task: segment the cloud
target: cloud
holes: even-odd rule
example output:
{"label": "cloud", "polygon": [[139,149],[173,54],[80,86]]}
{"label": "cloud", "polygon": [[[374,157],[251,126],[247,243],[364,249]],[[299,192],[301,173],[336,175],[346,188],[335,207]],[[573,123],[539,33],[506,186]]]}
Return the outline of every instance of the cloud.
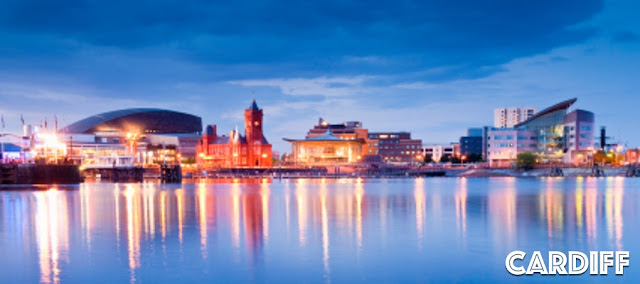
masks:
{"label": "cloud", "polygon": [[279,88],[283,94],[293,96],[348,96],[367,91],[362,85],[365,81],[373,79],[371,77],[363,76],[355,76],[353,77],[321,77],[308,79],[302,78],[292,78],[288,79],[284,78],[257,80],[251,80],[229,81],[230,84],[253,87],[272,87]]}
{"label": "cloud", "polygon": [[[412,79],[445,80],[483,77],[502,70],[495,67],[517,58],[543,53],[557,47],[581,42],[596,34],[593,28],[577,25],[590,19],[602,9],[602,0],[540,1],[481,1],[469,0],[447,1],[373,1],[369,0],[287,1],[274,0],[258,3],[246,0],[226,2],[196,1],[105,1],[60,0],[53,3],[29,0],[8,0],[0,2],[0,39],[5,58],[26,58],[36,55],[45,61],[80,56],[100,56],[91,51],[108,48],[123,58],[146,57],[183,61],[205,66],[214,73],[213,78],[232,80],[255,78],[304,77],[355,75],[385,75],[411,73]],[[436,75],[425,71],[444,66],[455,66],[451,71]],[[100,68],[113,62],[103,62],[90,68],[90,72],[100,73]],[[42,68],[68,67],[50,63],[36,66]],[[146,65],[156,74],[160,70],[170,70],[170,66],[161,69]],[[109,73],[112,77],[121,78],[118,73]]]}

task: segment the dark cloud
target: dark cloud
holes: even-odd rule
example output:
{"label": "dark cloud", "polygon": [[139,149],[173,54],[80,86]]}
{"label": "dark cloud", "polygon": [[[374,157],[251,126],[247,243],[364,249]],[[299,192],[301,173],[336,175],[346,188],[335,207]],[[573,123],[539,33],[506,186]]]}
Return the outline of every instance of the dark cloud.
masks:
{"label": "dark cloud", "polygon": [[[5,0],[0,3],[0,40],[5,62],[10,57],[20,63],[25,58],[38,58],[45,68],[64,70],[74,64],[86,76],[106,70],[113,70],[113,61],[102,62],[87,58],[100,57],[103,51],[116,53],[126,61],[127,57],[146,57],[189,62],[209,68],[208,79],[229,79],[352,74],[403,74],[408,79],[445,80],[482,77],[500,70],[499,65],[516,58],[547,52],[553,48],[583,41],[596,33],[593,29],[575,27],[579,23],[585,22],[602,9],[602,0],[542,1],[480,1],[474,0],[452,1],[354,1],[338,0],[316,1],[101,1],[63,0],[57,1]],[[109,76],[131,76],[115,68]],[[152,73],[165,66],[148,66]]]}

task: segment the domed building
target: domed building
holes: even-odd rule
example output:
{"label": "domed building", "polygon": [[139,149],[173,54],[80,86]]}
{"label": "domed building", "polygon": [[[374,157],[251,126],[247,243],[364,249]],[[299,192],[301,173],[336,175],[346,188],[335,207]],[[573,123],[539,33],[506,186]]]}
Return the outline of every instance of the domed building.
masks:
{"label": "domed building", "polygon": [[76,122],[59,130],[64,133],[91,134],[98,132],[144,133],[185,133],[198,134],[202,132],[202,122],[200,117],[193,115],[169,110],[149,108],[135,108],[112,111],[94,115]]}
{"label": "domed building", "polygon": [[91,116],[71,124],[57,131],[57,136],[69,146],[67,151],[71,154],[70,158],[83,164],[90,163],[97,158],[110,156],[125,157],[132,157],[137,164],[152,164],[179,163],[188,159],[195,159],[196,151],[196,145],[202,132],[202,121],[200,117],[185,113],[170,110],[151,108],[133,108],[107,112]]}

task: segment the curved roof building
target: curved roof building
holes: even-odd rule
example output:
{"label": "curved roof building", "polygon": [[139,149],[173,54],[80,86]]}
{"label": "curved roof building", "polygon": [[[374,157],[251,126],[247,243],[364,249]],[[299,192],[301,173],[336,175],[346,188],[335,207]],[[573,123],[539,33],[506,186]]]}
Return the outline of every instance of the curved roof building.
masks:
{"label": "curved roof building", "polygon": [[133,109],[126,109],[107,112],[91,116],[64,127],[61,131],[65,133],[77,133],[92,134],[96,132],[108,131],[150,133],[202,133],[202,121],[200,117],[189,114],[168,110],[148,108],[135,108]]}

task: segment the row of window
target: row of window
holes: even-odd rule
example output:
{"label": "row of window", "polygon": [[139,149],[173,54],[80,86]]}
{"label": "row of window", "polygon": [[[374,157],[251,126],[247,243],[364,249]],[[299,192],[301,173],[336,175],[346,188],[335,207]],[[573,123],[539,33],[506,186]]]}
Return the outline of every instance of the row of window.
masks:
{"label": "row of window", "polygon": [[388,135],[386,134],[381,134],[379,135],[369,135],[369,138],[372,139],[384,139],[395,138],[399,138],[399,135],[395,134]]}
{"label": "row of window", "polygon": [[[495,147],[503,148],[512,147],[515,145],[512,143],[500,143],[498,144],[494,144]],[[518,144],[516,145],[520,148],[529,147],[535,147],[538,145],[534,144]],[[491,144],[487,144],[487,148],[491,148]]]}
{"label": "row of window", "polygon": [[[578,128],[582,131],[590,131],[591,129],[591,127],[589,126],[585,126],[583,125]],[[569,127],[570,130],[572,131],[576,128],[573,126]]]}
{"label": "row of window", "polygon": [[420,149],[420,146],[418,145],[402,145],[400,146],[382,146],[379,148],[384,149]]}
{"label": "row of window", "polygon": [[380,154],[385,155],[413,155],[420,154],[423,152],[419,151],[381,151]]}
{"label": "row of window", "polygon": [[[497,140],[513,140],[513,136],[512,135],[500,136],[502,135],[497,135],[492,139]],[[537,140],[537,137],[535,136],[517,136],[517,139],[520,140],[526,140],[528,139],[533,140]],[[491,139],[490,135],[488,138],[487,136],[487,140],[489,140]]]}

